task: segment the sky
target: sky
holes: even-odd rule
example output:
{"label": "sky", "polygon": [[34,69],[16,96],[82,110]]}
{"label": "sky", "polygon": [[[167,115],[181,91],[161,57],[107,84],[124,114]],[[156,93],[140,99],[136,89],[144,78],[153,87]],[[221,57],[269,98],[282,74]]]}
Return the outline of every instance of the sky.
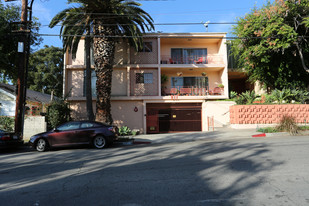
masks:
{"label": "sky", "polygon": [[[260,7],[267,3],[268,0],[139,0],[135,0],[142,4],[142,8],[153,18],[155,24],[178,24],[176,25],[155,25],[155,32],[173,32],[177,33],[194,32],[205,32],[207,31],[203,24],[193,25],[186,25],[183,23],[200,23],[209,21],[208,32],[226,32],[230,34],[232,28],[232,24],[214,24],[217,23],[235,22],[237,17],[243,17],[245,14],[250,12],[253,7]],[[41,34],[54,34],[59,35],[59,26],[51,29],[48,26],[52,18],[59,12],[69,7],[66,0],[34,0],[33,7],[33,16],[37,17],[42,25],[39,32]],[[57,36],[42,36],[44,40],[40,47],[45,45],[62,47],[61,39]],[[1,0],[2,3],[7,4],[13,4],[11,3],[5,2]]]}

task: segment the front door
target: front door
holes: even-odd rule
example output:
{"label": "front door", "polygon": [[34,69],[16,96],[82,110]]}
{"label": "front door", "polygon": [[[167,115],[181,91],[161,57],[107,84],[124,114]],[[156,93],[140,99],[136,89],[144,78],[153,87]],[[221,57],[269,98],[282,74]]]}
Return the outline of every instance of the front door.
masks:
{"label": "front door", "polygon": [[158,110],[151,108],[147,108],[146,120],[147,122],[147,132],[148,134],[155,133],[159,133],[159,123]]}
{"label": "front door", "polygon": [[63,146],[73,144],[75,143],[75,136],[77,131],[79,130],[80,124],[79,122],[67,122],[56,128],[55,132],[50,134],[49,133],[49,138],[51,141],[52,146]]}

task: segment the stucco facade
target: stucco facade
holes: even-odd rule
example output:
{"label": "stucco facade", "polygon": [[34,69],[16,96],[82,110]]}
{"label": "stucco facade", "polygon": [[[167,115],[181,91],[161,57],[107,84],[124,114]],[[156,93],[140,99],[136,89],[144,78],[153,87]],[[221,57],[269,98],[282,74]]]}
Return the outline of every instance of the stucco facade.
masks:
{"label": "stucco facade", "polygon": [[[142,51],[137,51],[124,41],[117,43],[112,83],[112,114],[114,123],[120,126],[126,125],[132,129],[138,129],[143,133],[173,132],[190,131],[190,124],[194,131],[207,131],[207,116],[214,114],[207,109],[206,103],[215,100],[228,98],[228,75],[227,66],[226,33],[162,33],[158,34],[147,34],[144,39],[145,46]],[[74,119],[86,119],[86,100],[84,92],[84,76],[85,72],[84,57],[84,41],[81,39],[76,58],[72,60],[72,54],[65,53],[65,63],[64,92],[69,95],[69,99],[73,113]],[[176,125],[185,125],[186,129],[180,128]],[[92,101],[95,109],[95,96]],[[160,82],[163,76],[165,78],[164,82]],[[225,88],[218,88],[222,84]]]}

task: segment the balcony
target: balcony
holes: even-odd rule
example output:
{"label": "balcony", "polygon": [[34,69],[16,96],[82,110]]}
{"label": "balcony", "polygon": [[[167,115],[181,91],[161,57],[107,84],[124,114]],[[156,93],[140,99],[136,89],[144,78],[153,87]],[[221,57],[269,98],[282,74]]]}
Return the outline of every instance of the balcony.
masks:
{"label": "balcony", "polygon": [[162,55],[161,58],[161,64],[216,64],[216,65],[220,64],[224,64],[223,55],[202,55],[184,56],[180,56]]}
{"label": "balcony", "polygon": [[176,87],[172,87],[168,88],[166,87],[162,89],[162,96],[201,96],[218,95],[224,95],[224,90],[218,87],[212,88],[214,89],[209,89],[209,87],[196,87],[174,86]]}

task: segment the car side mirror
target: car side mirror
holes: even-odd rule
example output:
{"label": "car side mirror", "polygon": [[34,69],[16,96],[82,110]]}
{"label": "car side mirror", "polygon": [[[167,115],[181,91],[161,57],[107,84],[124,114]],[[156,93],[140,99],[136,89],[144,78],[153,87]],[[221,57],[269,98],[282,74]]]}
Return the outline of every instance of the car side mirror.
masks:
{"label": "car side mirror", "polygon": [[55,132],[59,132],[60,131],[56,128],[55,127],[53,131]]}

